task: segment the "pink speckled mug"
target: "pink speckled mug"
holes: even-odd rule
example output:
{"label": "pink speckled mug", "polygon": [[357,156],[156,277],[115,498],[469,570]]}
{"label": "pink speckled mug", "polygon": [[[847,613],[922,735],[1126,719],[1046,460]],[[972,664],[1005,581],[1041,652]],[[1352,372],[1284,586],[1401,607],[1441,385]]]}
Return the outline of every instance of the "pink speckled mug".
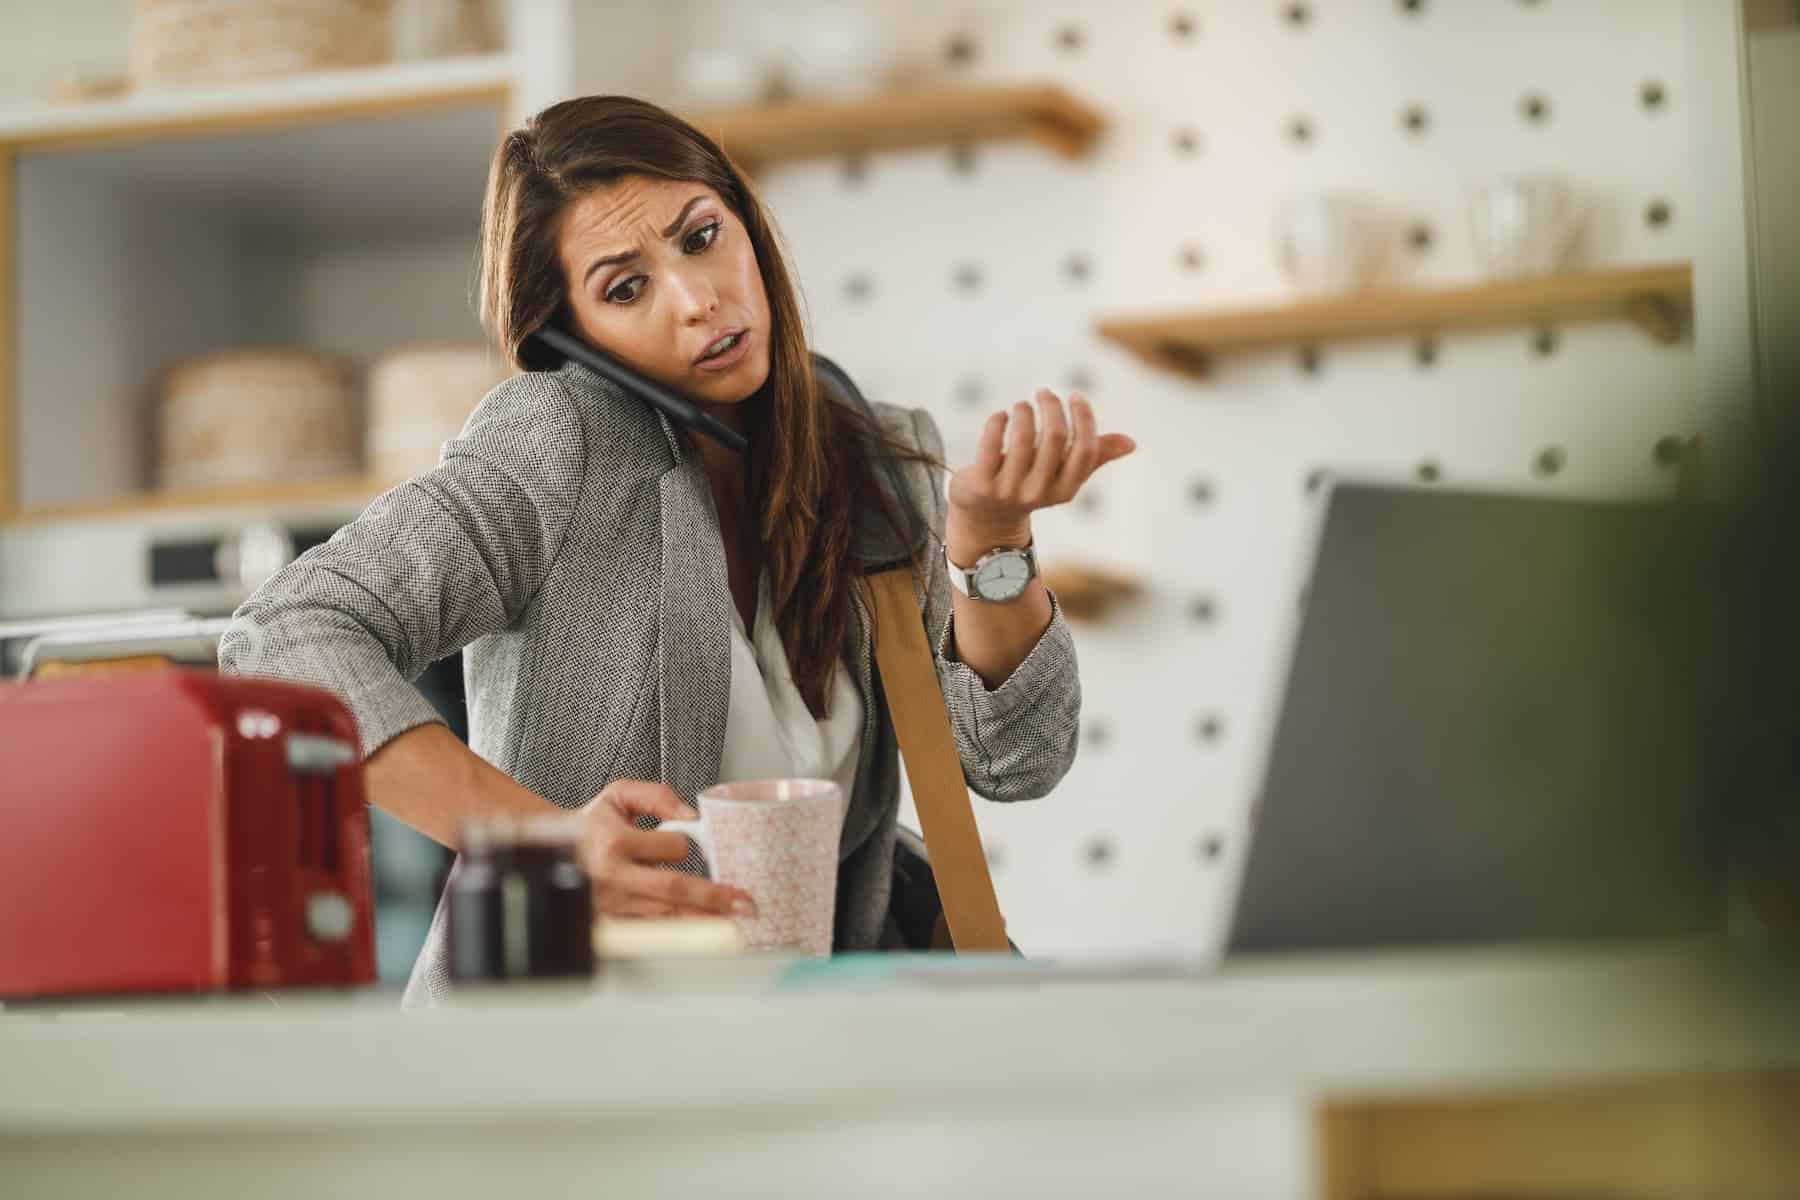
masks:
{"label": "pink speckled mug", "polygon": [[846,808],[841,789],[832,780],[780,779],[724,783],[704,790],[698,795],[699,820],[663,821],[658,829],[686,834],[696,842],[715,880],[744,890],[757,905],[757,916],[736,919],[749,948],[828,956],[832,949],[840,836]]}

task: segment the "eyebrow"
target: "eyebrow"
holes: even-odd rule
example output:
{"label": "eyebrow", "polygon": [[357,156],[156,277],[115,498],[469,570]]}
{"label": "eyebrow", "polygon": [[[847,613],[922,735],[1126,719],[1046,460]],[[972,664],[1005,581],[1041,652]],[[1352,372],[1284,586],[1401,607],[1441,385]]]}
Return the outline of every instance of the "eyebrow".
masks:
{"label": "eyebrow", "polygon": [[[583,276],[583,287],[586,286],[593,273],[601,267],[631,260],[638,256],[639,252],[636,248],[600,258],[590,264]],[[687,219],[690,211],[704,200],[706,196],[695,196],[688,201],[673,222],[659,233],[665,239],[673,237]]]}

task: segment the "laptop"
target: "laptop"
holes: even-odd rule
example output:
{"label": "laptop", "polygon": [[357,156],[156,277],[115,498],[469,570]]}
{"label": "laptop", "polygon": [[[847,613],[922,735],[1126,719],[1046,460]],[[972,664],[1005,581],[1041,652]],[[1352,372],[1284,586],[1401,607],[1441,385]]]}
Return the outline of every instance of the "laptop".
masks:
{"label": "laptop", "polygon": [[1695,575],[1693,511],[1672,502],[1612,502],[1339,483],[1328,494],[1278,717],[1274,725],[1227,932],[1226,953],[1574,940],[1693,933],[1721,923],[1722,893],[1702,824],[1699,750],[1706,665]]}

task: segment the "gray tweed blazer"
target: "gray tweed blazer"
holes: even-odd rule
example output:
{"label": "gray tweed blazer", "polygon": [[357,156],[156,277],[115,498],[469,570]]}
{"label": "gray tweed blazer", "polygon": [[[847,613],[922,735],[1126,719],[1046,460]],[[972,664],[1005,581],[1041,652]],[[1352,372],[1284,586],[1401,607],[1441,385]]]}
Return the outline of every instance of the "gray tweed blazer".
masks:
{"label": "gray tweed blazer", "polygon": [[[579,807],[620,777],[663,780],[688,802],[717,780],[728,712],[731,616],[726,560],[706,475],[681,434],[666,419],[586,367],[573,364],[504,381],[481,402],[435,468],[386,492],[348,525],[274,575],[239,608],[220,646],[220,670],[310,682],[340,695],[357,718],[365,758],[405,730],[441,718],[411,683],[429,664],[464,647],[470,743],[476,752],[520,783],[565,808]],[[936,537],[922,607],[965,776],[974,792],[998,801],[1040,797],[1064,776],[1075,755],[1080,690],[1073,641],[1060,604],[1037,646],[1006,682],[991,691],[955,654],[941,541],[947,507],[941,476],[924,466],[900,463],[889,474],[911,509]],[[888,913],[900,779],[895,736],[871,661],[866,614],[859,600],[846,655],[864,699],[866,717],[855,789],[842,834],[835,945],[843,951],[896,944]],[[407,989],[406,1004],[433,1002],[447,987],[445,910],[441,900]],[[884,427],[941,460],[942,438],[926,412],[873,404]],[[865,570],[894,563],[907,547],[865,518],[854,551]],[[861,402],[846,374],[817,355],[820,383]]]}

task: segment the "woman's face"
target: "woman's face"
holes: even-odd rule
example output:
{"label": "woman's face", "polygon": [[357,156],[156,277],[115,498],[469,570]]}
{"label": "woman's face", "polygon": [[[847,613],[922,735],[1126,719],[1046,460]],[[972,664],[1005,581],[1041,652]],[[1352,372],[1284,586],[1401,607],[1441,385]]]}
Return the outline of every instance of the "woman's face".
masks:
{"label": "woman's face", "polygon": [[[706,404],[733,405],[755,393],[768,377],[770,326],[768,303],[755,253],[743,224],[712,189],[703,184],[630,176],[579,197],[564,212],[559,232],[559,253],[579,336],[616,355],[648,375]],[[724,336],[741,330],[738,340],[713,362],[702,358]]]}

